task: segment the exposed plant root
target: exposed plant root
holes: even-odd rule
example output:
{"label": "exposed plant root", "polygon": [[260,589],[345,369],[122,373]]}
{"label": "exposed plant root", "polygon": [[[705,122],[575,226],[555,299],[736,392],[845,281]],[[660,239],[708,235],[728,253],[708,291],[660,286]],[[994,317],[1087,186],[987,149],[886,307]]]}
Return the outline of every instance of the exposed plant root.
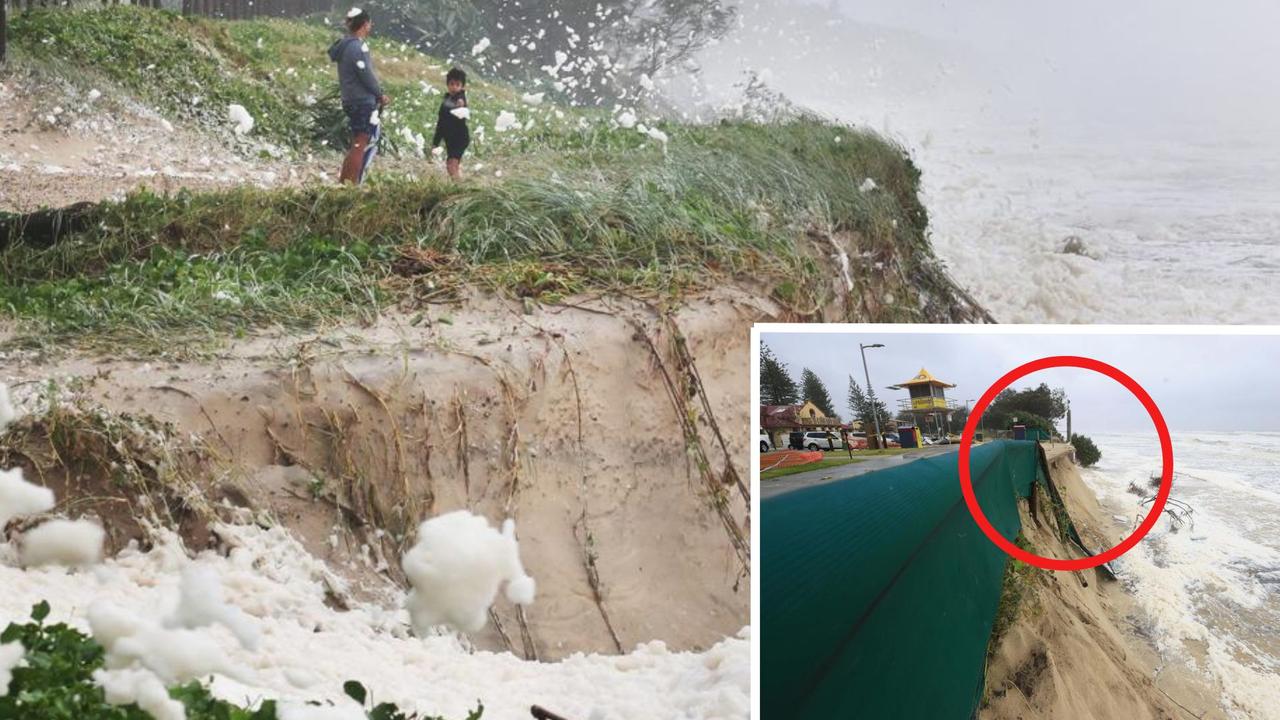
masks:
{"label": "exposed plant root", "polygon": [[422,467],[425,486],[425,492],[426,510],[428,515],[434,515],[435,509],[435,497],[434,480],[431,468],[431,456],[433,447],[430,438],[431,419],[429,415],[429,402],[424,393],[421,404],[422,410],[422,418],[423,436],[421,440],[423,451]]}
{"label": "exposed plant root", "polygon": [[524,650],[525,660],[539,661],[539,655],[527,621],[524,606],[517,604],[516,609],[517,619],[521,629],[521,634]]}
{"label": "exposed plant root", "polygon": [[[419,509],[410,485],[407,473],[403,435],[394,414],[390,409],[384,396],[357,378],[347,369],[343,366],[343,371],[347,377],[347,381],[357,387],[373,399],[381,408],[386,416],[391,428],[395,451],[394,459],[395,475],[400,481],[403,494],[402,502],[407,505],[406,512],[407,518],[417,518],[419,514]],[[403,522],[401,530],[405,530],[412,522]]]}
{"label": "exposed plant root", "polygon": [[730,451],[714,415],[711,405],[692,355],[687,347],[687,341],[673,318],[665,314],[663,318],[674,339],[673,346],[682,365],[687,372],[687,381],[691,395],[696,393],[701,403],[704,419],[713,431],[724,456],[724,484],[736,484],[744,501],[750,506],[750,490],[737,471]]}
{"label": "exposed plant root", "polygon": [[193,548],[202,548],[208,539],[208,523],[217,517],[216,508],[196,481],[212,456],[206,443],[177,434],[173,426],[149,416],[113,413],[77,394],[63,399],[51,385],[45,410],[24,417],[7,431],[0,445],[0,467],[20,466],[27,470],[29,479],[52,489],[59,500],[54,512],[71,517],[96,516],[108,534],[107,550],[115,551],[135,539],[147,547],[160,527],[175,529]]}
{"label": "exposed plant root", "polygon": [[467,426],[465,404],[462,395],[458,393],[455,397],[456,414],[458,422],[454,433],[458,439],[457,450],[464,480],[464,489],[468,507],[470,506],[470,478],[469,455],[469,444],[467,434]]}
{"label": "exposed plant root", "polygon": [[651,352],[651,356],[664,381],[681,426],[687,449],[694,459],[713,507],[719,516],[739,559],[741,575],[750,575],[750,548],[742,531],[732,516],[723,482],[716,478],[699,436],[696,424],[697,411],[688,400],[690,394],[687,388],[683,392],[670,373],[657,346],[642,323],[634,318],[627,318],[636,330],[636,338],[644,340]]}
{"label": "exposed plant root", "polygon": [[506,631],[496,610],[491,606],[488,611],[489,618],[502,640],[507,651],[514,654],[514,647],[511,639]]}
{"label": "exposed plant root", "polygon": [[[575,536],[583,550],[584,569],[586,570],[588,583],[592,591],[594,601],[597,606],[616,649],[619,654],[624,654],[623,645],[614,627],[608,612],[597,567],[597,554],[594,544],[594,537],[587,526],[587,519],[585,508],[575,527]],[[585,532],[585,539],[577,536],[579,527]]]}

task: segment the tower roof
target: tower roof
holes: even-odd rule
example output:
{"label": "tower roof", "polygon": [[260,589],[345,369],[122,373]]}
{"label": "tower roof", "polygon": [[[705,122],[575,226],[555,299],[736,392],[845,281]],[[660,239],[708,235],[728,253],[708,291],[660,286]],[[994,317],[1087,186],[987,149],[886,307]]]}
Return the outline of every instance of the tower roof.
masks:
{"label": "tower roof", "polygon": [[953,388],[957,386],[943,381],[935,377],[926,369],[922,367],[917,375],[910,380],[889,387],[892,389],[900,389],[918,385],[931,385],[946,388]]}

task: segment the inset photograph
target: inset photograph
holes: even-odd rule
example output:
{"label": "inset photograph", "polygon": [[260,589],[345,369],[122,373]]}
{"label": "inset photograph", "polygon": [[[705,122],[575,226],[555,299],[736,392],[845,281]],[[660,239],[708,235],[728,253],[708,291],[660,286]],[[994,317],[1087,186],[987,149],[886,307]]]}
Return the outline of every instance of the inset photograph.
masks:
{"label": "inset photograph", "polygon": [[997,328],[758,325],[758,483],[760,718],[980,718],[986,720],[1081,718],[1280,718],[1280,391],[1274,383],[1280,340],[1273,329],[1203,334],[1163,328]]}

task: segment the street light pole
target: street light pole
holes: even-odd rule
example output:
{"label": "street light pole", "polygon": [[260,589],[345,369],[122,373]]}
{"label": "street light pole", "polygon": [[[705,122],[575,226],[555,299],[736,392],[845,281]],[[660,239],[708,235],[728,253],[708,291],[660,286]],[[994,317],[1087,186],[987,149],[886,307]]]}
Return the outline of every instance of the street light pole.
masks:
{"label": "street light pole", "polygon": [[865,355],[865,349],[870,348],[883,348],[884,344],[876,344],[864,345],[860,343],[860,351],[864,368],[864,376],[866,380],[869,400],[873,413],[873,417],[877,440],[877,444],[882,443],[883,439],[878,417],[878,412],[875,399],[874,392],[869,376],[869,372]]}

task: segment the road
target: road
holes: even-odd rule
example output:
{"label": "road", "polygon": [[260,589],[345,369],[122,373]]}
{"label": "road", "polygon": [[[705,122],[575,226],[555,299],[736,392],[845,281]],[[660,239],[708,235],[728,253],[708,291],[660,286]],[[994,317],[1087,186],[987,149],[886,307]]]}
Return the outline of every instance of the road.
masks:
{"label": "road", "polygon": [[843,480],[873,471],[902,465],[920,459],[958,451],[959,445],[951,445],[931,446],[901,454],[893,455],[874,456],[864,461],[785,476],[777,479],[761,481],[760,494],[762,501],[781,494],[801,488]]}

